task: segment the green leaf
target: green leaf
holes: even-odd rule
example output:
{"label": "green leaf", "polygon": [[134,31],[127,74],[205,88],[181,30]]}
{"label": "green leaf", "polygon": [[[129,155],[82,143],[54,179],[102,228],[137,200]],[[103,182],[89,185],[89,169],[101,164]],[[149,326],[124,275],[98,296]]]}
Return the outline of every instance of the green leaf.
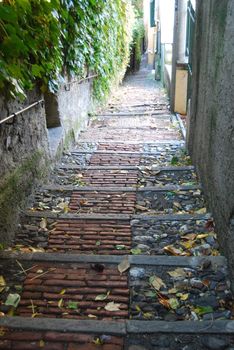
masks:
{"label": "green leaf", "polygon": [[131,252],[133,255],[138,255],[142,253],[141,249],[137,248],[133,248],[132,247]]}
{"label": "green leaf", "polygon": [[207,313],[212,313],[214,311],[212,307],[210,306],[198,306],[193,310],[197,313],[196,314],[200,315],[209,314]]}
{"label": "green leaf", "polygon": [[127,247],[124,245],[117,245],[115,246],[117,250],[123,250]]}
{"label": "green leaf", "polygon": [[20,301],[20,299],[21,299],[19,294],[15,293],[16,294],[9,294],[5,302],[5,305],[10,306],[12,306],[16,308],[18,305]]}
{"label": "green leaf", "polygon": [[68,307],[68,309],[72,309],[77,310],[78,308],[79,303],[74,301],[68,301],[67,309]]}

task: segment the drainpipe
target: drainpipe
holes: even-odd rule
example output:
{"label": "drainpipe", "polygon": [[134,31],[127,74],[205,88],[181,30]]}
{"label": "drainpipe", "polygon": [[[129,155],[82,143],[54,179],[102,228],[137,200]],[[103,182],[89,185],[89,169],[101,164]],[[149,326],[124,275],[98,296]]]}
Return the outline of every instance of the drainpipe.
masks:
{"label": "drainpipe", "polygon": [[187,0],[175,0],[175,9],[174,26],[173,45],[172,68],[171,88],[170,95],[170,107],[172,112],[174,112],[175,98],[176,77],[176,73],[177,63],[185,63],[185,56],[186,34],[187,3]]}

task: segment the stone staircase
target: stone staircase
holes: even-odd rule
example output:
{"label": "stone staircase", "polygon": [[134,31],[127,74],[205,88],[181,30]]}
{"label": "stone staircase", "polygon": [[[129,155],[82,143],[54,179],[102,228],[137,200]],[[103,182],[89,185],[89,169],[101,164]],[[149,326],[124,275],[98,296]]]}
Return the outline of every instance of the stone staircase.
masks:
{"label": "stone staircase", "polygon": [[172,350],[234,349],[233,303],[225,258],[220,255],[212,216],[207,211],[201,188],[194,169],[184,149],[184,143],[172,116],[168,111],[166,98],[147,70],[141,72],[127,79],[125,83],[114,95],[107,109],[97,114],[72,151],[65,154],[51,175],[49,183],[38,190],[31,200],[31,205],[22,217],[21,224],[12,244],[2,252],[0,264],[1,272],[0,286],[1,290],[0,349],[89,350]]}

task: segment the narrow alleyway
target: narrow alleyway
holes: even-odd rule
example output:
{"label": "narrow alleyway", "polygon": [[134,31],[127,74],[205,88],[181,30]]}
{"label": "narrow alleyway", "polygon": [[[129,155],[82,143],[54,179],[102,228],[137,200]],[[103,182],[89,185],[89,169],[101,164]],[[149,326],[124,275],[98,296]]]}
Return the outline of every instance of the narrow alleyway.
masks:
{"label": "narrow alleyway", "polygon": [[80,141],[71,152],[66,152],[51,175],[50,182],[38,190],[32,200],[31,206],[22,216],[22,221],[12,246],[1,253],[1,314],[9,316],[0,318],[0,349],[95,350],[173,350],[234,349],[233,303],[230,291],[225,258],[219,254],[218,245],[211,216],[207,211],[199,182],[185,150],[185,145],[178,128],[169,112],[167,97],[148,70],[143,67],[140,72],[127,78],[111,99],[106,110],[91,118],[89,128],[81,134]]}

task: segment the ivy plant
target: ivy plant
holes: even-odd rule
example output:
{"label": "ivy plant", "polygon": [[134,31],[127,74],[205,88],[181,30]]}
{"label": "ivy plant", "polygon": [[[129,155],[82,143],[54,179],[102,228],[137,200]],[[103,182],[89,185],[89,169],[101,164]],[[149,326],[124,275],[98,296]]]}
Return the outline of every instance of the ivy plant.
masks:
{"label": "ivy plant", "polygon": [[127,65],[134,18],[133,10],[130,0],[105,0],[101,1],[91,0],[2,0],[0,4],[0,93],[7,93],[9,97],[24,96],[27,91],[38,84],[43,92],[48,89],[54,92],[58,89],[60,83],[65,75],[71,77],[83,77],[88,71],[92,71],[99,76],[94,83],[95,98],[104,98],[108,92],[112,83],[123,74]]}

